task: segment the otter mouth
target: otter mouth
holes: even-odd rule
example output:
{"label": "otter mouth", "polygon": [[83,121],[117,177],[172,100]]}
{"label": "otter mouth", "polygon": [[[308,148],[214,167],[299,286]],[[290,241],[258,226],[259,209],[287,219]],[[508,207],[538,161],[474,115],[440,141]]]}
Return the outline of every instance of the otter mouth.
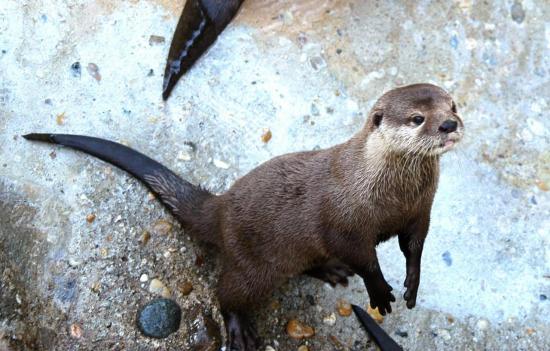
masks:
{"label": "otter mouth", "polygon": [[438,146],[439,151],[442,153],[447,151],[455,147],[456,144],[460,141],[461,137],[460,135],[452,135],[447,138],[447,140],[441,142]]}

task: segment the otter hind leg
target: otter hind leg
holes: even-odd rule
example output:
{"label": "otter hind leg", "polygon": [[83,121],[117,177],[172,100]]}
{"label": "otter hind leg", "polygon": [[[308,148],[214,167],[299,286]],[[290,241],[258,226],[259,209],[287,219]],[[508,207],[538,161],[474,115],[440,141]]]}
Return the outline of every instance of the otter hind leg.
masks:
{"label": "otter hind leg", "polygon": [[272,268],[256,264],[238,265],[225,262],[219,281],[217,294],[224,319],[227,336],[226,349],[233,351],[257,351],[261,346],[261,342],[249,316],[251,311],[273,290],[277,281]]}
{"label": "otter hind leg", "polygon": [[331,260],[323,265],[313,268],[303,273],[310,276],[321,280],[328,283],[334,287],[339,284],[345,287],[347,287],[349,283],[348,278],[354,275],[354,272],[346,265],[340,262],[335,260]]}
{"label": "otter hind leg", "polygon": [[226,349],[229,351],[255,351],[259,349],[261,342],[255,328],[248,318],[243,314],[235,312],[224,312],[223,315],[227,333],[227,338]]}

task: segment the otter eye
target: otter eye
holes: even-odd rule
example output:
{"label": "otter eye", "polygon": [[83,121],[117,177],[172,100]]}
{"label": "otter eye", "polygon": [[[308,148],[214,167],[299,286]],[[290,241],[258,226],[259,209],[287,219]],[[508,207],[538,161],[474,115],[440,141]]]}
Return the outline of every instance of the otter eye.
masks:
{"label": "otter eye", "polygon": [[416,115],[412,117],[412,119],[413,123],[417,125],[421,125],[424,121],[426,119],[422,116],[420,115]]}
{"label": "otter eye", "polygon": [[452,101],[451,111],[454,113],[457,113],[457,109],[456,105],[454,101]]}

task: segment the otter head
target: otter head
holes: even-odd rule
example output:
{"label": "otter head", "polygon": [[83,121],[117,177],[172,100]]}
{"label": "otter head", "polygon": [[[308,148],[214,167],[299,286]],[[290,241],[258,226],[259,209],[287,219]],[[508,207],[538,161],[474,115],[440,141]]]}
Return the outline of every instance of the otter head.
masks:
{"label": "otter head", "polygon": [[428,84],[416,84],[394,89],[384,94],[376,103],[369,116],[367,128],[370,135],[378,134],[390,151],[411,155],[415,154],[431,156],[439,155],[453,148],[462,139],[464,126],[462,121],[457,112],[457,107],[451,96],[444,90],[434,85]]}

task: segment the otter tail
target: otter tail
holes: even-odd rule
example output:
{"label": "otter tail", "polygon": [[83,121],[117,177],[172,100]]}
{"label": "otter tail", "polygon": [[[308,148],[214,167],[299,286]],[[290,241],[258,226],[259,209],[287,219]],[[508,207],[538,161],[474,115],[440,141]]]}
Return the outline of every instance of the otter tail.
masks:
{"label": "otter tail", "polygon": [[128,172],[146,185],[159,197],[161,201],[183,225],[184,229],[188,230],[200,240],[215,244],[213,222],[208,219],[214,218],[215,207],[213,205],[207,206],[214,195],[199,186],[196,186],[181,178],[164,166],[150,158],[124,145],[103,139],[85,136],[61,134],[41,134],[33,133],[22,136],[28,140],[39,141],[63,145],[82,151],[114,165]]}
{"label": "otter tail", "polygon": [[230,22],[237,13],[240,6],[244,0],[187,0],[185,5],[174,34],[169,52],[164,76],[163,89],[163,99],[167,100],[171,92],[182,75],[184,75],[215,41],[218,36]]}

